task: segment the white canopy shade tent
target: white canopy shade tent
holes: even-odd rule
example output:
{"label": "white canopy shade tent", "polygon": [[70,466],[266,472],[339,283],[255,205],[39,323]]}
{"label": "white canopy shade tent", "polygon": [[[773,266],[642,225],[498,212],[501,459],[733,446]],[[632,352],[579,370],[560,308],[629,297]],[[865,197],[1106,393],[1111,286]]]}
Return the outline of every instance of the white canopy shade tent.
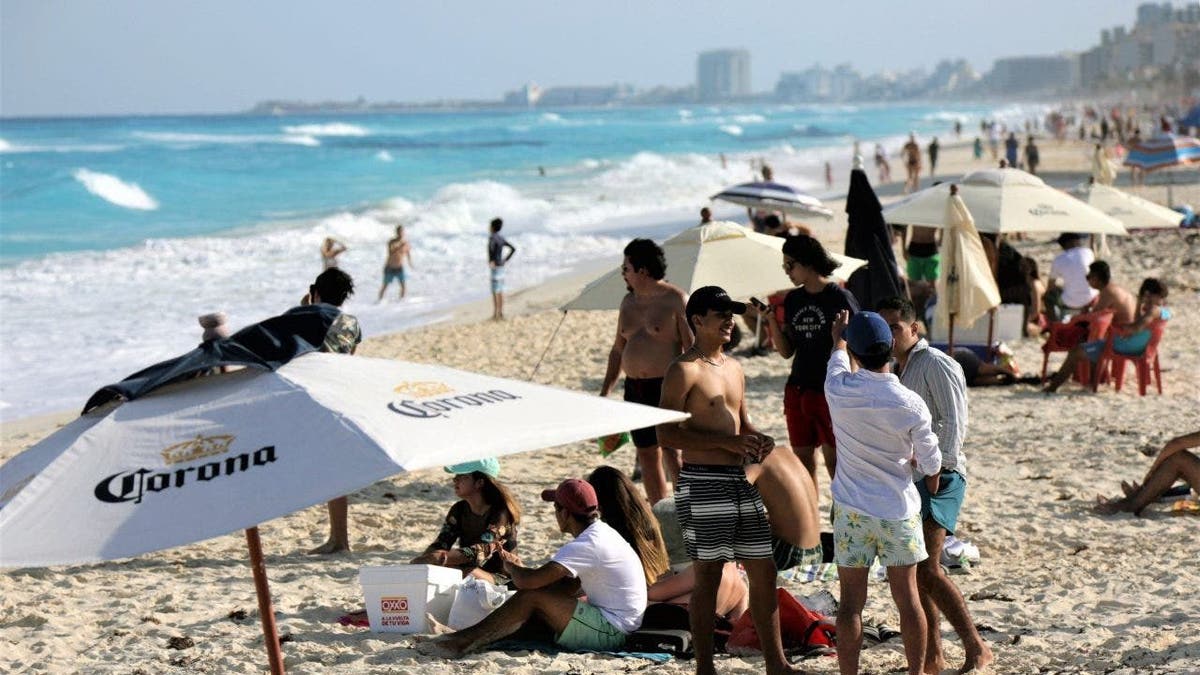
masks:
{"label": "white canopy shade tent", "polygon": [[82,563],[121,558],[195,542],[246,528],[272,671],[283,672],[256,524],[350,493],[396,473],[533,450],[686,418],[686,414],[529,383],[470,373],[440,366],[311,352],[269,372],[250,369],[186,380],[125,403],[109,404],[80,417],[2,466],[0,475],[0,567],[24,567]]}
{"label": "white canopy shade tent", "polygon": [[[792,283],[782,268],[782,254],[783,238],[757,233],[751,229],[729,221],[717,221],[687,229],[661,243],[667,263],[666,279],[689,293],[699,288],[710,285],[720,286],[732,297],[742,299],[791,287]],[[560,308],[565,311],[618,309],[628,291],[619,266],[585,286],[581,294]],[[830,252],[830,257],[842,264],[832,275],[843,281],[866,261]]]}
{"label": "white canopy shade tent", "polygon": [[[1021,232],[1048,233],[1074,232],[1123,235],[1128,233],[1120,221],[1066,193],[1046,185],[1041,179],[1019,169],[1005,168],[981,170],[968,174],[957,184],[962,201],[973,217],[978,231],[993,233]],[[952,184],[944,183],[915,193],[883,209],[884,216],[888,223],[940,228],[945,226],[946,201]]]}
{"label": "white canopy shade tent", "polygon": [[1183,218],[1182,214],[1167,207],[1107,185],[1097,183],[1079,185],[1073,191],[1080,199],[1123,223],[1128,230],[1178,228]]}

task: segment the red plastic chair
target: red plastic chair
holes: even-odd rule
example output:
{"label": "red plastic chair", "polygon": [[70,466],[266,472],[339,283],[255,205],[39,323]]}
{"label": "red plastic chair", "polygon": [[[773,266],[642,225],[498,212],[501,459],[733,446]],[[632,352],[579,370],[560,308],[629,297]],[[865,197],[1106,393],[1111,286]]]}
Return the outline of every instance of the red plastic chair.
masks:
{"label": "red plastic chair", "polygon": [[[1157,351],[1165,330],[1167,320],[1159,318],[1149,325],[1150,339],[1144,351],[1139,355],[1121,354],[1112,349],[1113,335],[1108,338],[1104,350],[1097,364],[1098,369],[1110,362],[1112,371],[1112,380],[1116,390],[1120,391],[1123,383],[1126,362],[1132,362],[1135,367],[1140,397],[1145,395],[1152,375],[1156,384],[1158,394],[1162,395],[1161,371]],[[1093,382],[1093,392],[1098,387]]]}
{"label": "red plastic chair", "polygon": [[[1106,338],[1113,320],[1113,310],[1106,310],[1102,312],[1078,315],[1069,322],[1052,324],[1046,342],[1042,345],[1043,361],[1041,377],[1045,382],[1050,353],[1068,352],[1083,341],[1096,341]],[[1100,379],[1106,371],[1097,363],[1096,378],[1091,378],[1091,364],[1083,359],[1077,367],[1075,375],[1076,379],[1085,384],[1095,379]],[[1081,320],[1086,320],[1088,324],[1087,337],[1083,340],[1079,340],[1078,334],[1072,335],[1069,327]]]}

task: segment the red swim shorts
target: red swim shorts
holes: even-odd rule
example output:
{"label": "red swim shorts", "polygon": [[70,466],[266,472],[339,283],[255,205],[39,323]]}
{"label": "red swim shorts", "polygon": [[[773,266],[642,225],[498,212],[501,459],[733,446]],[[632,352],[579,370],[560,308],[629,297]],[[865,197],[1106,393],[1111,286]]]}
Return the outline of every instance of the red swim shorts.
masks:
{"label": "red swim shorts", "polygon": [[802,447],[814,447],[820,445],[836,446],[829,409],[823,391],[804,390],[792,385],[786,385],[784,396],[784,408],[790,444],[795,448]]}

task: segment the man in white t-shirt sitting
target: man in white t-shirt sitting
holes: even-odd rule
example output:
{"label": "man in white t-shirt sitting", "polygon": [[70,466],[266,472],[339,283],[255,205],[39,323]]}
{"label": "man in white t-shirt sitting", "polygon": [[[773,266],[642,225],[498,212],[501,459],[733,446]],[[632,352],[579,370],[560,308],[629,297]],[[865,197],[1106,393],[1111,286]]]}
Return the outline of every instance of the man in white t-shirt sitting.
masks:
{"label": "man in white t-shirt sitting", "polygon": [[1066,320],[1070,316],[1080,313],[1093,302],[1098,292],[1087,283],[1088,267],[1095,259],[1092,251],[1084,245],[1082,234],[1064,233],[1058,238],[1058,243],[1064,250],[1052,260],[1050,275],[1053,285],[1053,290],[1059,291],[1058,310],[1060,320]]}
{"label": "man in white t-shirt sitting", "polygon": [[[517,593],[478,624],[425,643],[431,647],[423,650],[455,658],[511,635],[530,622],[539,621],[554,632],[556,644],[571,650],[615,651],[623,646],[627,634],[639,629],[647,603],[647,589],[642,564],[633,549],[615,530],[600,520],[597,496],[591,484],[579,479],[567,479],[555,489],[542,492],[543,501],[554,502],[556,519],[560,530],[575,537],[557,551],[550,561],[537,569],[520,566],[515,556],[499,548],[496,553],[504,559],[504,569],[518,589]],[[587,598],[578,598],[580,589]]]}

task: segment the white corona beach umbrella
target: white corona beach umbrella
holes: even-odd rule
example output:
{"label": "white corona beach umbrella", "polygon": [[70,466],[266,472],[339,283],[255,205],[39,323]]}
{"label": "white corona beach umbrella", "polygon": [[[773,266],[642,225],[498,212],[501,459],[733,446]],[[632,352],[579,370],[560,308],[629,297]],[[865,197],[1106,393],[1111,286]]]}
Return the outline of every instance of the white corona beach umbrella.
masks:
{"label": "white corona beach umbrella", "polygon": [[941,259],[940,274],[936,283],[937,297],[935,320],[948,327],[949,352],[953,353],[953,330],[955,325],[969,325],[1000,304],[1000,295],[971,213],[956,191],[956,186],[951,186],[943,207],[944,230],[939,254]]}
{"label": "white corona beach umbrella", "polygon": [[[1071,232],[1127,235],[1121,222],[1067,194],[1047,185],[1039,178],[1016,168],[981,170],[967,174],[959,184],[959,196],[974,218],[977,231],[995,233],[1020,232]],[[890,223],[944,228],[946,201],[951,184],[945,183],[919,191],[883,209],[884,217]]]}
{"label": "white corona beach umbrella", "polygon": [[251,369],[187,380],[124,403],[106,405],[82,416],[0,467],[0,567],[20,567],[71,564],[122,558],[190,543],[248,528],[261,610],[274,672],[282,671],[257,540],[257,524],[352,492],[397,473],[559,445],[687,417],[683,413],[627,403],[541,385],[470,373],[439,366],[311,352],[269,372]]}
{"label": "white corona beach umbrella", "polygon": [[824,206],[819,199],[801,192],[789,186],[772,182],[751,182],[730,187],[710,198],[729,202],[756,209],[781,212],[802,217],[819,217],[825,219],[832,219],[832,211]]}
{"label": "white corona beach umbrella", "polygon": [[[722,287],[732,298],[743,298],[792,287],[792,283],[782,268],[782,252],[784,238],[757,233],[747,227],[727,221],[717,221],[687,229],[661,243],[667,263],[666,279],[689,293],[704,286],[713,285]],[[589,284],[580,294],[561,308],[565,311],[582,310],[618,309],[628,291],[619,266]],[[841,264],[832,276],[844,281],[851,272],[866,263],[862,260],[829,252],[830,256]]]}
{"label": "white corona beach umbrella", "polygon": [[1128,230],[1149,229],[1178,228],[1183,218],[1183,214],[1148,200],[1107,185],[1099,184],[1081,184],[1072,191],[1082,200],[1123,223]]}

